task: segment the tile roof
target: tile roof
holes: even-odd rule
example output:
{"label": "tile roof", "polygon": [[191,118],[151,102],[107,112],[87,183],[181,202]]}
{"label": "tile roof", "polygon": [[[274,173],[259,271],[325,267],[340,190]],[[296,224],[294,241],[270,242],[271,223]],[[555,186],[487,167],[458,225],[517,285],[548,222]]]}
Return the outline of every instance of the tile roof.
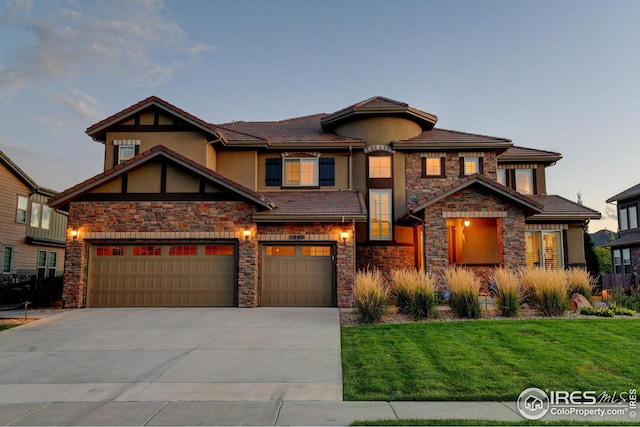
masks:
{"label": "tile roof", "polygon": [[405,140],[393,141],[393,149],[417,149],[460,148],[467,148],[471,149],[484,147],[499,148],[508,148],[512,146],[511,139],[469,133],[437,128],[421,132],[419,135]]}
{"label": "tile roof", "polygon": [[540,161],[544,162],[553,163],[561,159],[562,155],[556,152],[541,150],[518,146],[510,147],[504,152],[498,156],[498,161],[503,162],[511,161],[534,162]]}
{"label": "tile roof", "polygon": [[439,190],[432,193],[417,201],[416,206],[403,214],[404,217],[419,211],[471,185],[478,184],[501,196],[511,200],[532,212],[539,213],[543,211],[543,205],[527,196],[523,195],[508,187],[504,186],[493,180],[483,175],[476,173],[451,182],[446,186]]}
{"label": "tile roof", "polygon": [[335,191],[300,190],[296,191],[284,191],[264,192],[265,197],[273,201],[276,206],[273,210],[258,212],[253,215],[254,221],[260,222],[292,220],[303,221],[338,222],[355,220],[358,221],[365,221],[367,217],[367,211],[362,194],[358,191],[349,190],[345,191]]}
{"label": "tile roof", "polygon": [[614,201],[617,201],[626,199],[639,196],[640,194],[640,184],[637,184],[617,194],[606,200],[606,203],[610,203]]}
{"label": "tile roof", "polygon": [[368,117],[383,116],[398,116],[406,118],[415,122],[421,126],[425,130],[433,128],[438,119],[435,115],[413,108],[406,103],[387,98],[380,96],[375,96],[342,109],[322,117],[321,126],[325,129],[331,130],[343,123]]}
{"label": "tile roof", "polygon": [[529,197],[536,201],[544,207],[543,211],[539,214],[534,215],[528,220],[536,220],[563,219],[570,220],[601,219],[601,214],[597,211],[557,195],[534,195]]}
{"label": "tile roof", "polygon": [[151,96],[106,118],[94,124],[86,129],[86,133],[93,138],[96,139],[103,137],[107,129],[126,120],[131,116],[150,107],[155,106],[160,108],[179,117],[185,121],[201,129],[217,138],[218,132],[216,126],[201,119],[156,96]]}
{"label": "tile roof", "polygon": [[157,145],[127,161],[103,172],[58,194],[50,199],[50,203],[55,207],[65,206],[82,195],[89,193],[93,189],[103,185],[131,171],[136,169],[154,158],[161,156],[187,167],[219,185],[248,199],[268,209],[273,208],[273,203],[262,194],[240,184],[162,145]]}
{"label": "tile roof", "polygon": [[364,146],[364,142],[360,139],[342,136],[323,130],[320,125],[320,121],[324,114],[316,114],[272,122],[257,122],[237,121],[229,123],[218,124],[217,127],[221,130],[229,144],[239,141],[254,142],[264,141],[270,145],[299,145],[307,143],[312,144],[330,144],[335,143],[346,146],[351,145]]}
{"label": "tile roof", "polygon": [[39,186],[34,180],[15,163],[2,151],[0,149],[0,163],[3,163],[8,169],[12,171],[14,175],[28,187],[33,191],[42,194],[46,196],[55,196],[58,192],[54,190],[44,187]]}
{"label": "tile roof", "polygon": [[629,246],[633,246],[640,245],[640,235],[636,234],[630,234],[632,235],[627,235],[614,239],[616,240],[609,241],[600,245],[602,247],[612,247]]}

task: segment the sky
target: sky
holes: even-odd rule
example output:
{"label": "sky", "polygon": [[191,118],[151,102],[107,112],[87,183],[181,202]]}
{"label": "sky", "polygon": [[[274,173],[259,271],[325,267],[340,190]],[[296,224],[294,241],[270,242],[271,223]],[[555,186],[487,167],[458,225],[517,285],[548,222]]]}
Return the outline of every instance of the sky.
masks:
{"label": "sky", "polygon": [[0,0],[0,148],[41,186],[61,191],[103,171],[104,146],[84,134],[87,127],[153,94],[208,122],[280,120],[309,114],[330,113],[373,96],[386,96],[438,116],[437,127],[512,139],[515,145],[559,152],[564,157],[547,171],[547,192],[576,201],[580,192],[584,204],[603,213],[603,220],[591,222],[589,231],[616,230],[615,207],[604,200],[640,182],[640,77],[640,0],[441,0],[296,0],[216,0]]}

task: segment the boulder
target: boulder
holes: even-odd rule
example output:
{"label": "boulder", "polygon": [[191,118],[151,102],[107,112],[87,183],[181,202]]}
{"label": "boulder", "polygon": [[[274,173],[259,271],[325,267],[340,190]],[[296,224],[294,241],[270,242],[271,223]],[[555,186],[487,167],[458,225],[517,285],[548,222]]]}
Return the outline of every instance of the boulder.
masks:
{"label": "boulder", "polygon": [[575,292],[570,299],[569,304],[570,310],[575,311],[579,311],[583,308],[593,308],[591,304],[588,299],[581,294]]}

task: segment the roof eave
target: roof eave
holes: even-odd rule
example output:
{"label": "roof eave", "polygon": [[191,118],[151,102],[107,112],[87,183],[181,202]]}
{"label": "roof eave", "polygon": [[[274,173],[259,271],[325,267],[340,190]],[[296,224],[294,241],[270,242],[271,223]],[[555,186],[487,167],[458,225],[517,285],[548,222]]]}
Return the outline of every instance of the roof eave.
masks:
{"label": "roof eave", "polygon": [[438,149],[446,150],[467,149],[471,149],[475,150],[482,149],[489,149],[493,150],[498,149],[506,149],[512,146],[511,142],[478,143],[468,142],[459,142],[451,143],[435,142],[419,141],[421,142],[401,141],[394,141],[392,144],[393,148],[399,150],[417,150],[425,149],[429,150]]}
{"label": "roof eave", "polygon": [[601,220],[601,214],[549,214],[539,213],[526,218],[527,221],[578,221],[582,222],[586,220]]}
{"label": "roof eave", "polygon": [[278,222],[312,222],[335,223],[352,222],[350,221],[360,222],[364,222],[367,220],[367,216],[363,214],[348,214],[344,215],[338,214],[328,215],[278,214],[270,212],[265,213],[260,212],[253,215],[253,221],[257,223]]}

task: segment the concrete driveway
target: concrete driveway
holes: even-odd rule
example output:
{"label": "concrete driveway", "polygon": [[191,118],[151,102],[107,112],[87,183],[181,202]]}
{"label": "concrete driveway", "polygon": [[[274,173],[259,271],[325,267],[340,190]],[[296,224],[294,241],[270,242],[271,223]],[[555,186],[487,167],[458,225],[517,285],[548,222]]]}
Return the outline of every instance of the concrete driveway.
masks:
{"label": "concrete driveway", "polygon": [[59,402],[136,402],[225,401],[342,400],[342,381],[339,312],[336,308],[120,308],[116,309],[84,309],[66,312],[0,333],[0,394],[2,403]]}

